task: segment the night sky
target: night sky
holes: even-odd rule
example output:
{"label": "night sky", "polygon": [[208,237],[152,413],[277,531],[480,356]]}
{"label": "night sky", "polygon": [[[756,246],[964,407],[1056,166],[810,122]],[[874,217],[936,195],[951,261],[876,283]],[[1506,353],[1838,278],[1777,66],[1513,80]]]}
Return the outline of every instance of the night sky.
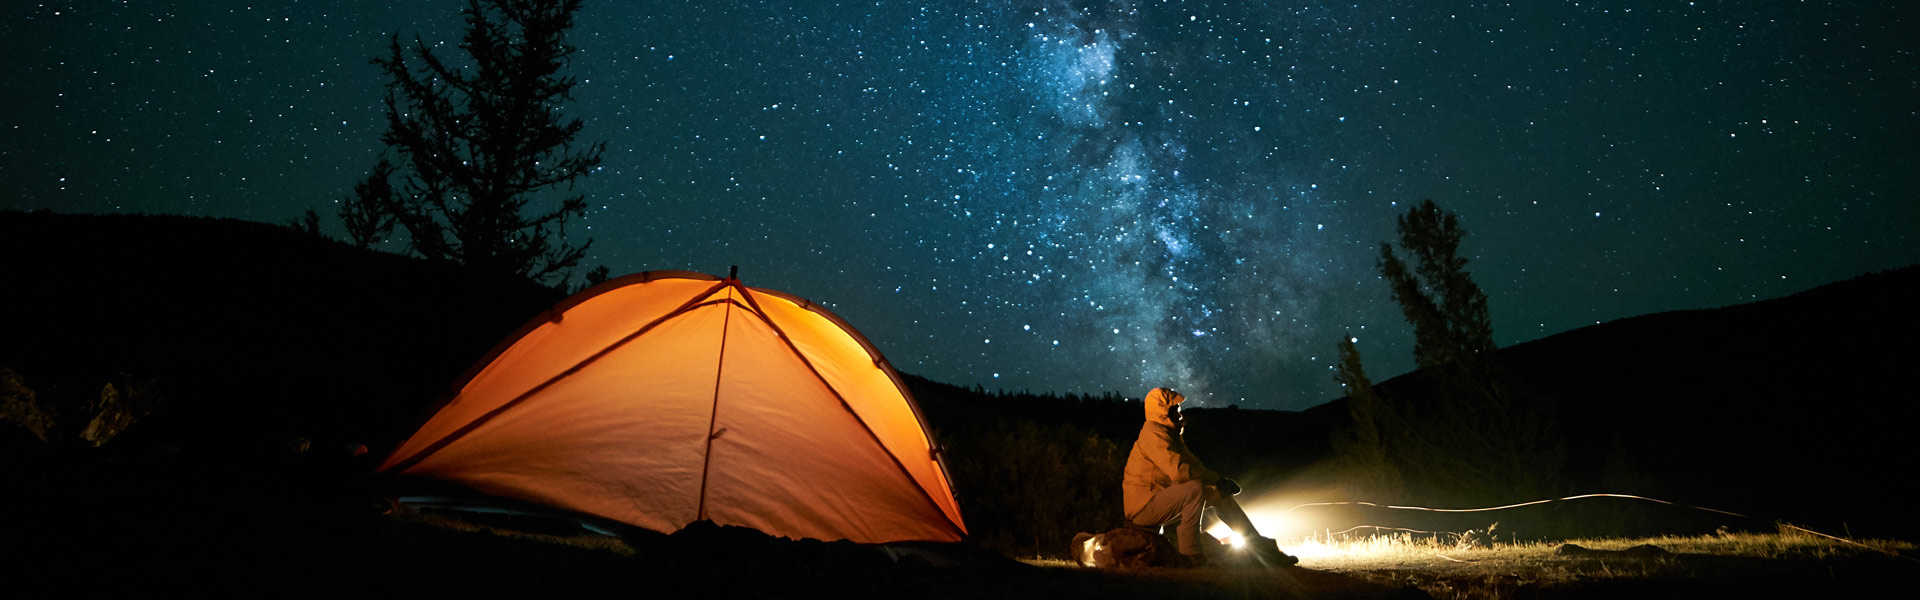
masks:
{"label": "night sky", "polygon": [[[1472,274],[1488,295],[1502,346],[1627,316],[1769,299],[1880,269],[1920,263],[1915,139],[1920,136],[1920,9],[1907,2],[1595,2],[1284,4],[1245,2],[1043,3],[1017,2],[587,2],[574,33],[576,100],[566,112],[585,121],[584,139],[608,142],[602,170],[581,183],[593,210],[569,232],[596,240],[587,263],[622,273],[678,268],[720,274],[738,264],[746,284],[791,292],[827,305],[865,333],[900,370],[955,384],[1008,390],[1140,393],[1169,384],[1206,405],[1301,409],[1341,395],[1329,372],[1339,335],[1352,331],[1376,381],[1411,369],[1411,334],[1374,268],[1379,244],[1393,237],[1393,219],[1424,197],[1461,216]],[[280,223],[317,208],[330,235],[344,238],[335,207],[381,153],[383,74],[369,63],[395,31],[454,46],[462,1],[395,2],[6,2],[0,17],[0,179],[11,189],[0,208],[208,215]]]}

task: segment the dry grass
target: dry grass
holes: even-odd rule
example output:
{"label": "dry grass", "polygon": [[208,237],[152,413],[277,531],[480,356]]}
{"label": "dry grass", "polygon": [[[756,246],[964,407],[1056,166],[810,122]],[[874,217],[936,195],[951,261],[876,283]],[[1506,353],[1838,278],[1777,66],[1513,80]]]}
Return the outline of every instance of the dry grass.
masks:
{"label": "dry grass", "polygon": [[[1920,574],[1914,543],[1870,539],[1852,543],[1784,528],[1780,533],[1629,539],[1592,539],[1547,543],[1494,544],[1490,547],[1463,547],[1400,535],[1363,536],[1330,541],[1310,540],[1285,549],[1301,558],[1303,568],[1346,574],[1388,585],[1417,587],[1438,598],[1491,598],[1614,595],[1600,590],[1617,590],[1630,594],[1678,595],[1686,589],[1715,590],[1724,584],[1780,593],[1830,583],[1844,587],[1871,589],[1891,573]],[[1620,551],[1643,545],[1657,546],[1668,554],[1649,556],[1617,554],[1562,555],[1558,550],[1568,542],[1591,550]],[[1862,573],[1864,578],[1846,579]]]}
{"label": "dry grass", "polygon": [[[1363,598],[1412,598],[1409,587],[1439,599],[1680,597],[1800,598],[1905,596],[1920,574],[1920,553],[1911,542],[1877,540],[1847,542],[1791,530],[1776,533],[1627,539],[1587,539],[1548,543],[1499,543],[1486,547],[1467,547],[1404,534],[1350,537],[1296,543],[1283,549],[1300,557],[1302,570],[1226,565],[1197,569],[1151,569],[1129,573],[1084,569],[1067,560],[1031,557],[1019,561],[1042,569],[1016,575],[998,574],[985,580],[974,571],[920,573],[894,583],[926,595],[964,597],[1056,597],[1061,590],[1104,597]],[[611,536],[540,533],[517,530],[518,523],[477,524],[466,519],[427,512],[398,511],[394,520],[471,533],[484,533],[538,543],[527,548],[559,546],[617,554],[638,570],[650,569],[660,558]],[[1606,553],[1652,544],[1666,553],[1647,556]],[[1567,542],[1600,553],[1569,555],[1558,552]],[[831,589],[815,583],[780,583],[777,589]],[[805,570],[834,569],[832,561],[815,561]],[[694,561],[695,570],[733,568]],[[805,562],[806,552],[772,555]],[[757,573],[782,565],[757,563],[750,570]],[[747,581],[755,578],[729,572],[725,577]]]}

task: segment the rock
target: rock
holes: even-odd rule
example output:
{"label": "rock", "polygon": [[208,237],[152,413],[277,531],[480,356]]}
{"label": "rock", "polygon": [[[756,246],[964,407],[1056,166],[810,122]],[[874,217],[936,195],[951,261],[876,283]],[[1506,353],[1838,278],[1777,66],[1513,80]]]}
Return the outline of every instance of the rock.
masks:
{"label": "rock", "polygon": [[1100,534],[1079,533],[1072,542],[1071,552],[1078,563],[1085,566],[1107,569],[1128,570],[1175,565],[1180,559],[1178,552],[1165,536],[1139,528],[1122,527]]}

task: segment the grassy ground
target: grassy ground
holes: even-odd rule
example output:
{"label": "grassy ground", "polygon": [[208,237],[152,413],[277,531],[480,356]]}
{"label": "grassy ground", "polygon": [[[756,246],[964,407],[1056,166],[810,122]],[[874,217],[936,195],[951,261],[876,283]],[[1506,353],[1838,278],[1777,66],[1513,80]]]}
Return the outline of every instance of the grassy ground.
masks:
{"label": "grassy ground", "polygon": [[[1885,540],[1847,541],[1785,529],[1778,533],[1736,533],[1712,536],[1600,539],[1463,547],[1405,536],[1367,536],[1333,542],[1305,541],[1286,549],[1302,559],[1300,568],[1278,570],[1244,566],[1217,566],[1198,569],[1151,569],[1127,573],[1086,570],[1067,560],[1035,557],[1018,561],[1034,568],[1001,573],[991,582],[971,580],[978,569],[959,568],[948,577],[915,582],[941,586],[924,592],[935,597],[1031,597],[1438,598],[1442,599],[1674,597],[1825,598],[1902,596],[1920,572],[1920,549],[1908,542]],[[390,518],[456,531],[481,532],[535,542],[603,552],[644,561],[663,547],[596,535],[544,535],[478,526],[460,518],[431,514],[399,514]]]}
{"label": "grassy ground", "polygon": [[1387,586],[1414,585],[1437,598],[1554,598],[1730,596],[1763,597],[1868,597],[1910,594],[1920,566],[1913,543],[1881,540],[1848,542],[1785,528],[1780,533],[1736,533],[1715,536],[1577,540],[1547,543],[1498,544],[1482,547],[1462,547],[1399,536],[1372,536],[1326,543],[1310,540],[1288,549],[1302,558],[1302,568],[1350,575]]}
{"label": "grassy ground", "polygon": [[84,596],[297,597],[730,597],[1101,598],[1368,598],[1867,597],[1910,596],[1920,570],[1912,543],[1867,542],[1878,550],[1795,533],[1717,537],[1575,541],[1602,552],[1651,543],[1671,554],[1649,558],[1562,555],[1557,544],[1523,544],[1464,550],[1402,537],[1294,545],[1302,567],[1278,570],[1240,567],[1103,572],[1055,561],[973,556],[947,567],[885,555],[853,544],[778,540],[745,530],[712,530],[694,535],[619,538],[407,511],[382,513],[371,499],[308,474],[234,466],[210,471],[131,461],[0,460],[8,488],[0,496],[5,532],[0,537],[0,575],[15,588]]}

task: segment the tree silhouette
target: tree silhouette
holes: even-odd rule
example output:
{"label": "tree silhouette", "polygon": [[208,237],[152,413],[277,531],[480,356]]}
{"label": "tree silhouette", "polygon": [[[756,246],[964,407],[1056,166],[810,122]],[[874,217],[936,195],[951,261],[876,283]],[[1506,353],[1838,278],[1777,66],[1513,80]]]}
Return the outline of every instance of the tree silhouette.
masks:
{"label": "tree silhouette", "polygon": [[350,240],[360,247],[367,248],[384,241],[397,224],[398,205],[391,183],[394,167],[391,161],[383,158],[375,166],[367,178],[354,186],[354,194],[342,201],[339,214],[346,228]]}
{"label": "tree silhouette", "polygon": [[1399,414],[1412,424],[1404,439],[1417,444],[1399,457],[1432,481],[1446,482],[1460,498],[1490,498],[1534,495],[1544,490],[1563,462],[1564,448],[1556,438],[1549,398],[1528,395],[1498,359],[1487,298],[1466,270],[1468,260],[1460,255],[1460,244],[1466,234],[1455,215],[1442,211],[1432,200],[1425,200],[1397,220],[1401,246],[1418,264],[1410,271],[1389,243],[1382,243],[1379,266],[1392,294],[1415,333],[1415,359],[1432,394],[1426,398],[1397,400]]}
{"label": "tree silhouette", "polygon": [[387,130],[381,140],[400,157],[396,166],[383,159],[341,211],[355,242],[365,245],[377,240],[396,223],[407,231],[410,249],[426,258],[453,261],[484,270],[513,273],[539,280],[568,272],[583,259],[591,239],[576,247],[565,242],[564,222],[585,213],[584,197],[557,193],[598,166],[604,143],[576,146],[581,120],[562,118],[559,106],[570,99],[576,79],[560,74],[575,49],[564,40],[580,0],[469,0],[465,13],[466,31],[459,46],[472,69],[456,69],[417,37],[409,53],[396,33],[391,39],[388,56],[372,60],[390,76],[386,101]]}
{"label": "tree silhouette", "polygon": [[1397,501],[1403,490],[1400,475],[1387,454],[1387,430],[1393,425],[1386,422],[1390,408],[1378,396],[1364,371],[1360,354],[1350,333],[1343,333],[1338,347],[1339,361],[1333,378],[1343,385],[1353,424],[1349,430],[1332,438],[1335,453],[1344,461],[1357,489],[1374,501]]}
{"label": "tree silhouette", "polygon": [[582,286],[582,290],[598,285],[611,279],[612,277],[609,267],[603,264],[595,267],[587,272],[584,276],[584,280]]}
{"label": "tree silhouette", "polygon": [[1425,200],[1397,220],[1401,244],[1419,263],[1413,274],[1396,255],[1391,244],[1381,244],[1380,270],[1390,285],[1393,299],[1401,306],[1416,335],[1415,354],[1416,362],[1422,369],[1451,364],[1470,365],[1485,357],[1490,357],[1495,349],[1487,299],[1465,269],[1467,259],[1458,255],[1458,247],[1466,233],[1453,214],[1444,212],[1431,200]]}
{"label": "tree silhouette", "polygon": [[318,237],[325,237],[320,228],[321,218],[317,211],[308,208],[302,216],[292,219],[287,222],[288,227],[306,234]]}

